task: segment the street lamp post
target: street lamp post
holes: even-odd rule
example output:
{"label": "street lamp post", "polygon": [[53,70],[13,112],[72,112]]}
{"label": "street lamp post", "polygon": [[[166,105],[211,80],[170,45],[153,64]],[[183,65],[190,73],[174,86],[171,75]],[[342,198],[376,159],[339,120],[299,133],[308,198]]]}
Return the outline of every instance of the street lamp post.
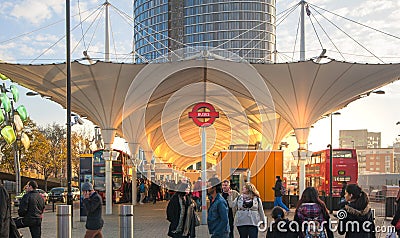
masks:
{"label": "street lamp post", "polygon": [[338,112],[334,112],[336,113],[331,113],[330,116],[331,121],[330,124],[330,143],[329,148],[330,146],[329,165],[329,205],[330,213],[333,213],[333,191],[332,193],[333,187],[333,115],[339,115],[342,113]]}
{"label": "street lamp post", "polygon": [[67,146],[67,161],[66,159],[67,165],[67,205],[71,205],[71,219],[73,222],[73,207],[72,184],[72,169],[71,146],[71,48],[70,37],[71,39],[70,32],[70,0],[66,0],[66,99],[67,121],[67,134],[66,132],[67,140],[66,142]]}

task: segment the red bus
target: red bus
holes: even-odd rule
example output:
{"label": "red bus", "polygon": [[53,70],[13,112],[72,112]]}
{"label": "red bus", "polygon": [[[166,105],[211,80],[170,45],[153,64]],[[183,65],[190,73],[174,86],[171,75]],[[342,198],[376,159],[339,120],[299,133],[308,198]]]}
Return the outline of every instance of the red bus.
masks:
{"label": "red bus", "polygon": [[[354,149],[333,149],[333,153],[332,160],[333,161],[332,172],[333,179],[332,190],[333,196],[339,197],[342,188],[342,184],[345,180],[349,184],[357,184],[358,180],[358,164],[356,150]],[[320,195],[329,195],[330,163],[330,149],[314,152],[308,160],[306,164],[306,187],[313,186],[319,191]]]}
{"label": "red bus", "polygon": [[[128,182],[132,181],[132,174],[131,172],[132,166],[128,166],[128,161],[131,157],[126,153],[119,150],[113,149],[113,153],[117,152],[118,154],[115,160],[112,161],[112,172],[113,202],[118,202],[123,195],[124,189]],[[93,182],[94,188],[101,196],[105,203],[105,193],[106,189],[105,184],[105,161],[103,157],[103,149],[93,152],[93,167],[94,175]]]}

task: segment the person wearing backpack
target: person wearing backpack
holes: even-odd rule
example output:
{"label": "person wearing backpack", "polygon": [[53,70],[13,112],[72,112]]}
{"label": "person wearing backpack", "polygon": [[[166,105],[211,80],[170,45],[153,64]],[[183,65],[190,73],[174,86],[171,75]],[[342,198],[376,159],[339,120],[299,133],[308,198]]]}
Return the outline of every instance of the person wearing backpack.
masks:
{"label": "person wearing backpack", "polygon": [[282,198],[282,196],[285,190],[283,184],[282,186],[282,181],[280,177],[281,176],[276,176],[276,181],[275,185],[272,189],[274,190],[274,194],[275,198],[274,203],[274,207],[277,206],[279,206],[286,210],[286,212],[289,212],[291,210],[283,203]]}
{"label": "person wearing backpack", "polygon": [[[365,238],[376,238],[374,219],[371,209],[369,205],[369,200],[367,195],[358,185],[354,184],[350,184],[346,186],[345,194],[345,198],[348,203],[344,208],[338,212],[339,223],[339,227],[338,232],[341,235],[345,234],[345,238],[356,238],[360,237]],[[345,216],[340,216],[340,213],[345,214]]]}
{"label": "person wearing backpack", "polygon": [[303,192],[301,198],[298,203],[296,209],[294,219],[297,223],[299,228],[299,232],[298,234],[300,238],[333,238],[333,233],[331,229],[329,229],[330,219],[329,213],[327,208],[325,204],[318,196],[318,191],[313,187],[307,187]]}

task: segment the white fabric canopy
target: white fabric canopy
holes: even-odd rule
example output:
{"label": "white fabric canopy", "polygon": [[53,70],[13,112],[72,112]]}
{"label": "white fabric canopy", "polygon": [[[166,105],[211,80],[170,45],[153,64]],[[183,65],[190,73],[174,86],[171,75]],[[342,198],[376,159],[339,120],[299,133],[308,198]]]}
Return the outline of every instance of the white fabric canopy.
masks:
{"label": "white fabric canopy", "polygon": [[[200,131],[188,117],[189,112],[196,102],[206,101],[214,105],[220,116],[212,127],[207,128],[208,154],[208,162],[215,162],[214,153],[233,144],[254,144],[261,141],[263,148],[270,146],[275,148],[291,129],[297,129],[299,143],[304,143],[308,135],[308,128],[323,115],[341,108],[365,93],[398,79],[400,72],[399,64],[379,65],[372,65],[332,61],[325,64],[317,64],[311,61],[281,64],[249,64],[218,60],[188,60],[169,63],[142,65],[98,62],[92,65],[84,65],[77,62],[72,62],[72,111],[84,116],[103,129],[117,129],[122,136],[137,149],[138,143],[146,151],[152,150],[155,156],[161,160],[171,162],[183,169],[200,160]],[[50,96],[52,100],[64,106],[66,101],[66,64],[36,65],[27,65],[0,63],[0,71],[19,84],[43,95]]]}

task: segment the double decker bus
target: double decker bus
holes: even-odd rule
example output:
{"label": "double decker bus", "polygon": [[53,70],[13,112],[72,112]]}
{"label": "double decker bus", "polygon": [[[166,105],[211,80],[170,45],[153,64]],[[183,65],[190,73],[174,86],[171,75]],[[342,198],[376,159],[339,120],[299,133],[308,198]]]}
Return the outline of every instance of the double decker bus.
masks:
{"label": "double decker bus", "polygon": [[[120,150],[113,149],[113,153],[117,153],[116,159],[112,161],[112,174],[113,202],[119,202],[120,198],[123,194],[128,183],[132,181],[132,166],[127,165],[130,158],[128,154]],[[93,152],[93,176],[94,188],[99,194],[105,203],[105,193],[106,189],[105,182],[105,161],[103,155],[104,150],[100,149]]]}
{"label": "double decker bus", "polygon": [[[332,190],[333,196],[340,196],[343,181],[348,183],[346,184],[357,184],[358,180],[358,164],[356,150],[354,149],[333,149],[332,158],[332,178],[333,176]],[[314,152],[308,160],[306,166],[306,186],[313,186],[319,191],[320,195],[329,195],[330,164],[330,149]]]}

